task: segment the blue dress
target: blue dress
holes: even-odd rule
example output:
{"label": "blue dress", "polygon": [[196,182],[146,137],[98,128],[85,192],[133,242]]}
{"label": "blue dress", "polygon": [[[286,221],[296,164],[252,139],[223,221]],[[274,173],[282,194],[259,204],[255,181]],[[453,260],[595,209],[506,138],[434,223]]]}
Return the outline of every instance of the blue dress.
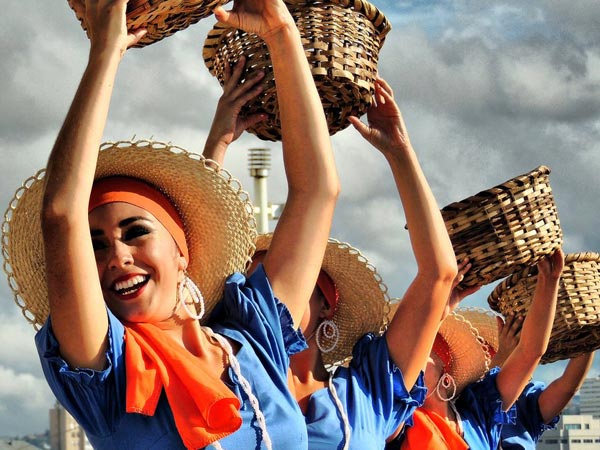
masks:
{"label": "blue dress", "polygon": [[496,378],[500,368],[492,368],[483,379],[467,386],[461,393],[455,404],[462,420],[463,438],[472,450],[494,450],[498,449],[502,427],[509,423],[514,423],[517,406],[513,405],[507,412],[503,412],[500,394],[496,385]]}
{"label": "blue dress", "polygon": [[[422,371],[410,394],[406,389],[401,371],[395,366],[389,354],[386,339],[382,336],[377,337],[372,334],[366,334],[354,347],[352,360],[349,367],[339,367],[334,374],[333,383],[348,417],[351,433],[349,448],[358,450],[381,449],[385,448],[385,440],[404,422],[411,422],[414,410],[424,402],[426,392]],[[317,390],[311,395],[305,417],[308,434],[309,448],[321,450],[342,449],[344,442],[344,426],[337,407],[328,388]]]}
{"label": "blue dress", "polygon": [[[248,280],[238,272],[229,277],[225,285],[223,301],[218,305],[212,317],[220,324],[213,326],[213,330],[239,342],[239,350],[236,356],[240,364],[242,374],[249,382],[266,420],[266,426],[274,449],[307,449],[307,436],[304,418],[294,398],[290,395],[287,384],[287,372],[290,355],[307,347],[302,334],[294,329],[292,319],[286,307],[275,299],[264,271],[261,265]],[[170,407],[163,391],[154,416],[150,417],[139,414],[125,413],[125,397],[126,387],[124,349],[124,327],[109,310],[109,347],[106,354],[108,363],[106,370],[71,369],[59,354],[58,345],[49,320],[36,335],[36,343],[45,376],[56,397],[84,429],[91,444],[97,449],[185,449],[184,445],[178,433]],[[230,387],[242,403],[240,411],[243,421],[242,428],[219,441],[224,449],[264,449],[261,432],[249,401],[232,369],[229,368]]]}
{"label": "blue dress", "polygon": [[540,412],[538,400],[545,388],[545,384],[541,382],[530,382],[525,388],[516,403],[517,411],[516,423],[505,425],[502,430],[502,450],[535,449],[537,443],[544,431],[555,428],[560,418],[558,414],[547,424],[545,423]]}

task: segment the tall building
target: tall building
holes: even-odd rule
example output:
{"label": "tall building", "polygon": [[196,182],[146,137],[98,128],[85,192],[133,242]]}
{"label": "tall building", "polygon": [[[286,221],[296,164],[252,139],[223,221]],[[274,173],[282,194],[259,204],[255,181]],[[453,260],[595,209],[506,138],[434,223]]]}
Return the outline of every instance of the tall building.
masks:
{"label": "tall building", "polygon": [[586,378],[580,390],[580,413],[594,416],[594,418],[600,418],[600,376],[593,378]]}
{"label": "tall building", "polygon": [[536,447],[537,450],[598,450],[600,447],[600,420],[590,415],[563,415],[557,425],[556,429],[548,430],[543,434]]}
{"label": "tall building", "polygon": [[50,409],[49,413],[50,425],[50,444],[52,450],[93,450],[83,430],[71,415],[57,402],[54,408]]}

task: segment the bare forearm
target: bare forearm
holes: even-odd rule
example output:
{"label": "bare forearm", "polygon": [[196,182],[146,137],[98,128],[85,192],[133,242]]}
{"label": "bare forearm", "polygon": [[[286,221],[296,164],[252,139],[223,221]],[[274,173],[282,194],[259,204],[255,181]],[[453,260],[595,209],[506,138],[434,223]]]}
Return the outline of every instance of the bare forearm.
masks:
{"label": "bare forearm", "polygon": [[102,137],[107,116],[116,73],[120,57],[114,53],[100,53],[91,57],[64,123],[60,131],[49,159],[46,177],[45,200],[45,213],[54,216],[60,216],[73,212],[74,206],[81,205],[82,213],[87,216],[87,204],[93,180],[99,145]]}
{"label": "bare forearm", "polygon": [[546,389],[540,395],[538,402],[541,415],[545,423],[549,422],[565,408],[580,388],[593,362],[593,353],[588,353],[570,360],[562,376],[550,383]]}
{"label": "bare forearm", "polygon": [[546,351],[551,332],[555,314],[558,290],[558,279],[548,278],[538,273],[538,280],[534,294],[534,298],[527,314],[527,317],[523,324],[520,340],[518,346],[522,355],[530,355],[539,359]]}
{"label": "bare forearm", "polygon": [[451,284],[457,272],[457,265],[454,251],[438,206],[412,147],[386,154],[405,212],[411,243],[419,270],[419,274],[433,279],[442,279]]}

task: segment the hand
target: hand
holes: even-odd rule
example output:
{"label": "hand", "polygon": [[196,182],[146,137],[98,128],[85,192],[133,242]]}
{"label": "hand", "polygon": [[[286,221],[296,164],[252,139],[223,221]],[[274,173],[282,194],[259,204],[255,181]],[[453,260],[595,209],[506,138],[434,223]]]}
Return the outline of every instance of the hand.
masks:
{"label": "hand", "polygon": [[397,149],[405,150],[411,147],[409,137],[399,108],[395,102],[393,96],[393,91],[386,81],[379,77],[375,81],[375,91],[373,104],[367,113],[368,125],[363,124],[356,116],[351,116],[348,120],[361,135],[375,147],[385,154],[390,153]]}
{"label": "hand", "polygon": [[245,63],[245,57],[242,56],[233,69],[227,64],[225,71],[225,81],[223,87],[223,93],[219,100],[208,137],[205,145],[203,155],[207,158],[222,164],[227,147],[238,138],[244,130],[267,118],[267,114],[259,113],[244,116],[240,114],[242,107],[248,102],[261,93],[262,85],[258,83],[264,78],[264,72],[258,72],[244,82],[240,83]]}
{"label": "hand", "polygon": [[498,333],[498,349],[492,360],[492,366],[502,366],[505,361],[519,343],[521,330],[523,325],[523,317],[509,314],[504,321],[501,317],[497,317]]}
{"label": "hand", "polygon": [[463,287],[460,284],[464,279],[465,274],[471,269],[472,265],[467,257],[458,263],[458,272],[452,284],[452,289],[448,301],[448,307],[450,312],[454,310],[463,299],[476,292],[481,288],[481,285]]}
{"label": "hand", "polygon": [[[118,50],[120,55],[123,55],[126,49],[136,44],[146,33],[146,29],[138,29],[131,32],[127,31],[126,18],[126,9],[128,0],[86,0],[84,12],[88,35],[90,39],[92,50],[101,51],[105,49],[109,49]],[[81,14],[82,3],[80,2],[73,4],[77,15]]]}
{"label": "hand", "polygon": [[282,0],[234,0],[234,4],[232,10],[226,11],[221,5],[213,11],[218,20],[236,28],[239,28],[247,32],[256,34],[266,41],[275,34],[279,30],[287,26],[296,29],[295,23],[288,9]]}
{"label": "hand", "polygon": [[538,270],[538,274],[544,278],[555,280],[559,279],[562,273],[564,266],[564,254],[561,248],[559,248],[551,255],[547,256],[538,262],[537,266]]}

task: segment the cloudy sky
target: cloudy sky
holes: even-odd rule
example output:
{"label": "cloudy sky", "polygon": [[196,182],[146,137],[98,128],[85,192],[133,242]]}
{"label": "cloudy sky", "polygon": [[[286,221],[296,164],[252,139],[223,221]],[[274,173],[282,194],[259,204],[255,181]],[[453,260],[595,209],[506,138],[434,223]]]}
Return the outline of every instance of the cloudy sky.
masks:
{"label": "cloudy sky", "polygon": [[[600,251],[599,218],[600,122],[600,3],[595,0],[568,2],[563,0],[417,1],[374,0],[393,25],[380,55],[379,72],[394,88],[415,148],[441,207],[545,164],[553,170],[550,178],[564,234],[566,252]],[[4,1],[0,18],[0,159],[0,207],[3,212],[17,187],[44,165],[74,93],[87,59],[88,41],[66,1]],[[201,58],[203,40],[215,20],[211,17],[150,47],[129,51],[121,65],[104,140],[147,138],[172,142],[193,151],[201,152],[221,88],[208,72]],[[401,207],[388,169],[382,156],[365,144],[354,130],[348,129],[332,137],[343,190],[331,235],[358,247],[380,271],[393,296],[400,297],[416,271]],[[45,431],[53,398],[43,379],[33,344],[33,328],[25,322],[14,303],[6,279],[0,279],[0,341],[5,343],[0,349],[0,436]],[[248,174],[246,149],[264,145],[273,151],[273,167],[269,181],[269,200],[276,203],[286,199],[279,145],[246,134],[232,146],[224,165],[252,192],[252,181]],[[563,370],[562,362],[538,368],[536,377],[549,382]],[[464,302],[471,306],[484,306],[492,284]],[[596,362],[591,375],[600,374],[600,364]]]}

